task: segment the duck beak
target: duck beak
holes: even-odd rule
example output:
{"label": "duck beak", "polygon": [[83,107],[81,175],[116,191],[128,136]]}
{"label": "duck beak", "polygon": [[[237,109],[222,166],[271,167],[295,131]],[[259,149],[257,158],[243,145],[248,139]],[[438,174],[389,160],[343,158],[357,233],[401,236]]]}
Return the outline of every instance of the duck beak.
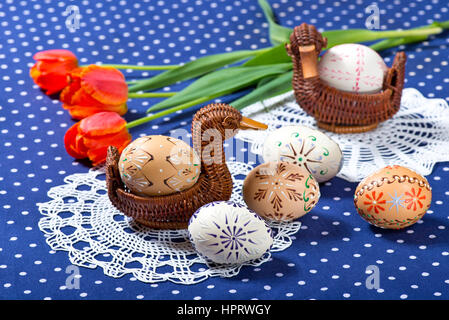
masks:
{"label": "duck beak", "polygon": [[267,125],[262,123],[246,117],[242,117],[242,118],[239,124],[239,129],[244,130],[252,129],[253,130],[265,130],[269,127]]}

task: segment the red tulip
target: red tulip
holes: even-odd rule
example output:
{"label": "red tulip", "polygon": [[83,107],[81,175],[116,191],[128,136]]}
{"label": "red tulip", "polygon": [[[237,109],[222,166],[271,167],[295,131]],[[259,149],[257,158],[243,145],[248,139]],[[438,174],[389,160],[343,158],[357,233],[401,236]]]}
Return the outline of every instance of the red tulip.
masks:
{"label": "red tulip", "polygon": [[106,160],[108,145],[116,146],[120,153],[130,142],[132,138],[126,127],[126,121],[115,112],[99,112],[83,119],[69,128],[65,135],[64,140],[65,147],[68,154],[77,159],[81,159],[88,158],[95,165],[102,163]]}
{"label": "red tulip", "polygon": [[106,111],[116,112],[123,116],[127,111],[126,103],[128,96],[128,88],[123,74],[117,69],[110,67],[104,67],[93,65],[85,67],[76,68],[69,73],[70,82],[61,93],[60,99],[63,103],[63,107],[68,110],[73,118],[78,119],[82,119],[99,112]]}
{"label": "red tulip", "polygon": [[45,90],[47,95],[57,93],[67,86],[67,74],[72,70],[78,67],[78,62],[76,56],[71,51],[60,49],[56,49],[54,50],[47,50],[36,53],[33,58],[37,61],[30,70],[30,75],[34,81],[41,89]]}

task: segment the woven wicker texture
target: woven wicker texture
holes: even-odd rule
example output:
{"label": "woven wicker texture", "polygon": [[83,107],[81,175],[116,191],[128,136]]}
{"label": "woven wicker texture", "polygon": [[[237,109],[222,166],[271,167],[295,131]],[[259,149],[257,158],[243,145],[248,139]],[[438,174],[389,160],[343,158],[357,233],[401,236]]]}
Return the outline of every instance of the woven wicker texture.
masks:
{"label": "woven wicker texture", "polygon": [[388,69],[381,92],[371,94],[363,94],[344,92],[328,86],[321,81],[317,72],[318,57],[322,49],[326,47],[328,41],[317,31],[314,26],[303,23],[295,28],[290,37],[290,44],[286,45],[287,52],[292,57],[293,71],[292,85],[297,102],[307,113],[315,118],[318,126],[326,130],[338,133],[350,133],[365,132],[376,128],[379,123],[390,118],[399,110],[404,80],[406,56],[404,52],[397,52],[392,67]]}
{"label": "woven wicker texture", "polygon": [[192,132],[193,146],[198,155],[201,155],[201,174],[196,184],[187,190],[170,195],[149,197],[138,196],[128,192],[120,178],[118,167],[119,154],[116,148],[112,146],[108,148],[108,155],[106,163],[106,179],[109,198],[114,206],[128,216],[149,227],[160,229],[182,229],[187,228],[190,217],[198,208],[210,202],[230,199],[233,186],[231,175],[226,164],[223,148],[223,141],[236,133],[242,118],[241,113],[227,104],[211,104],[199,110],[195,115],[192,122]]}

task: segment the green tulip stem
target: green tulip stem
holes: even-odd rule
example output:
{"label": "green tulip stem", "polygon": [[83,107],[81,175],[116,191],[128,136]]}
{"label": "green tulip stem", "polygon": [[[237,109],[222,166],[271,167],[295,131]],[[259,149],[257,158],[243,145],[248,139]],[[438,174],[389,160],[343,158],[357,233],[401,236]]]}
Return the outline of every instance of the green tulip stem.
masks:
{"label": "green tulip stem", "polygon": [[153,93],[155,92],[145,93],[135,93],[132,92],[128,93],[128,98],[161,98],[170,97],[176,94],[176,92],[159,92]]}
{"label": "green tulip stem", "polygon": [[178,67],[178,65],[134,65],[114,64],[102,64],[99,66],[106,67],[112,67],[118,69],[123,69],[144,70],[151,71],[168,70],[173,69]]}
{"label": "green tulip stem", "polygon": [[374,40],[385,38],[399,38],[411,36],[426,36],[434,34],[438,34],[442,32],[444,28],[438,27],[433,27],[431,28],[425,28],[420,29],[416,28],[417,29],[401,30],[381,31],[377,31],[375,34]]}

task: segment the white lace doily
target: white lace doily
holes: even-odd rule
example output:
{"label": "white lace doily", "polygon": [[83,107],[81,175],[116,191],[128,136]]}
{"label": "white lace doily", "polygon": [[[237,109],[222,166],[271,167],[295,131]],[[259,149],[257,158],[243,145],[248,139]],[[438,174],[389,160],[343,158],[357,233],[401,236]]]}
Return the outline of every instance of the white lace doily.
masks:
{"label": "white lace doily", "polygon": [[[37,203],[39,210],[43,216],[39,222],[39,228],[45,233],[46,241],[53,250],[63,250],[68,252],[72,264],[89,268],[101,267],[106,275],[117,278],[129,273],[140,281],[151,283],[163,281],[185,284],[197,283],[213,276],[230,277],[237,275],[243,265],[257,266],[269,260],[272,252],[281,251],[289,247],[292,242],[291,238],[300,228],[300,222],[280,223],[273,222],[269,223],[274,235],[274,242],[270,252],[258,259],[241,265],[208,265],[206,261],[195,252],[190,242],[187,230],[154,230],[135,223],[116,209],[110,202],[106,192],[104,168],[94,168],[87,173],[70,175],[65,178],[66,184],[49,189],[48,196],[53,200],[43,203]],[[243,181],[241,177],[245,177],[253,167],[242,162],[228,162],[229,168],[233,177],[234,187],[231,200],[244,205],[241,195]]]}
{"label": "white lace doily", "polygon": [[[403,90],[401,105],[400,109],[394,117],[382,123],[374,131],[356,134],[338,134],[330,132],[325,132],[340,145],[344,155],[344,161],[343,166],[338,176],[352,182],[360,181],[374,171],[382,167],[395,164],[408,167],[424,175],[430,174],[435,163],[443,161],[449,161],[449,107],[446,101],[442,99],[426,99],[417,89],[409,88]],[[251,152],[261,155],[265,138],[270,131],[285,125],[299,124],[316,128],[315,119],[308,115],[297,105],[292,92],[287,93],[247,107],[242,110],[243,115],[267,124],[270,128],[266,131],[240,131],[235,138],[251,142]]]}

